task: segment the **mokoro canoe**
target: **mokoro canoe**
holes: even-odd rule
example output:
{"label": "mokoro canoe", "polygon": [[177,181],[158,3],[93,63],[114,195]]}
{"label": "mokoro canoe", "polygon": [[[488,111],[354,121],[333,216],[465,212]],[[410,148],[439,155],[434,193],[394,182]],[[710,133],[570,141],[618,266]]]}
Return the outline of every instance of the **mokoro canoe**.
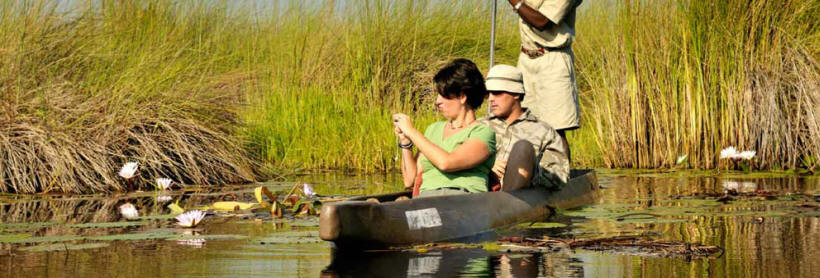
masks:
{"label": "mokoro canoe", "polygon": [[[402,192],[380,195],[359,197],[343,202],[325,204],[321,209],[319,234],[321,239],[333,242],[336,248],[361,249],[388,246],[399,246],[453,240],[472,236],[525,221],[543,218],[558,209],[568,209],[592,203],[598,196],[597,176],[593,170],[572,170],[570,180],[561,190],[553,191],[542,188],[528,188],[507,192],[493,192],[421,198],[399,201],[392,201],[401,196],[410,196],[411,192]],[[364,201],[370,198],[377,198],[379,203]]]}

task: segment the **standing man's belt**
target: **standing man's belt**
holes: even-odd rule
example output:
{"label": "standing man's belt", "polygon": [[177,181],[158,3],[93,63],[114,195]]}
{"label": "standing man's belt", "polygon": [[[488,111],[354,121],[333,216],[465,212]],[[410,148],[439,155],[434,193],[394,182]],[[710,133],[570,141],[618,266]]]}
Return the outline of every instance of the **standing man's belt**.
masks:
{"label": "standing man's belt", "polygon": [[543,47],[539,47],[536,49],[528,49],[522,46],[521,48],[521,52],[529,56],[530,59],[534,59],[539,57],[547,53],[548,52],[561,50],[565,48],[566,48],[566,46],[553,48]]}

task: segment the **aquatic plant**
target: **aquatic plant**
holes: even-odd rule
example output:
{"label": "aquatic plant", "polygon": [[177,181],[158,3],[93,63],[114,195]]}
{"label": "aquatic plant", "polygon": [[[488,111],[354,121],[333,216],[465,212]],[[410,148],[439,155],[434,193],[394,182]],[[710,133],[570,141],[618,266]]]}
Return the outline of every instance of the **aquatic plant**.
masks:
{"label": "aquatic plant", "polygon": [[156,195],[155,201],[158,203],[163,203],[171,201],[173,199],[172,196],[166,195],[158,195],[157,197]]}
{"label": "aquatic plant", "polygon": [[305,196],[305,197],[309,198],[313,197],[317,195],[314,190],[309,184],[305,183],[303,185],[303,189],[302,189]]}
{"label": "aquatic plant", "polygon": [[723,159],[732,159],[736,157],[738,153],[735,147],[728,147],[720,151],[720,158]]}
{"label": "aquatic plant", "polygon": [[176,216],[177,225],[188,228],[197,226],[204,217],[205,216],[205,212],[198,210],[191,210]]}
{"label": "aquatic plant", "polygon": [[165,178],[157,178],[156,181],[157,188],[160,190],[165,190],[169,189],[172,184],[173,183],[171,179]]}
{"label": "aquatic plant", "polygon": [[[245,53],[235,43],[249,37],[241,23],[237,25],[216,5],[183,4],[176,1],[161,1],[149,5],[144,1],[134,0],[97,2],[33,0],[29,1],[0,1],[0,91],[0,128],[0,191],[21,193],[50,192],[88,193],[122,191],[128,183],[114,172],[131,158],[140,158],[140,172],[191,184],[219,184],[248,182],[261,178],[261,170],[253,156],[243,147],[245,142],[240,133],[242,119],[238,111],[245,101],[243,89],[250,75],[237,57]],[[130,179],[136,188],[144,187],[144,180]]]}
{"label": "aquatic plant", "polygon": [[122,166],[119,172],[118,171],[119,176],[128,180],[134,178],[139,166],[139,162],[128,162]]}
{"label": "aquatic plant", "polygon": [[677,158],[675,164],[678,165],[684,164],[687,161],[688,155],[682,155]]}
{"label": "aquatic plant", "polygon": [[119,211],[122,216],[127,220],[135,220],[139,218],[139,213],[135,206],[130,203],[126,203],[120,206],[119,207]]}

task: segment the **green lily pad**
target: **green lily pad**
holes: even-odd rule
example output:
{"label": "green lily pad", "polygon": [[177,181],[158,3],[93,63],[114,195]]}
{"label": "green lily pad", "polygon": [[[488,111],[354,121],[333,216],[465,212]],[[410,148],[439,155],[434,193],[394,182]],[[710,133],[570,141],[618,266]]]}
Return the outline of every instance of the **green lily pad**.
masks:
{"label": "green lily pad", "polygon": [[87,243],[79,244],[61,243],[59,244],[51,244],[32,246],[18,249],[22,251],[37,252],[64,251],[72,250],[93,249],[107,247],[110,245],[107,243]]}
{"label": "green lily pad", "polygon": [[145,225],[149,223],[148,221],[123,221],[119,222],[109,222],[89,223],[73,224],[68,227],[75,228],[117,228],[133,226],[138,226]]}
{"label": "green lily pad", "polygon": [[176,217],[178,215],[176,214],[165,214],[163,215],[155,215],[143,216],[139,217],[139,219],[146,220],[159,220],[172,219]]}
{"label": "green lily pad", "polygon": [[83,236],[73,235],[58,235],[54,236],[47,236],[37,237],[33,236],[12,238],[0,239],[0,243],[32,243],[55,242],[60,242],[78,240],[83,239]]}
{"label": "green lily pad", "polygon": [[123,234],[115,235],[95,236],[86,238],[89,240],[109,241],[128,240],[141,240],[164,239],[173,238],[179,235],[169,232],[148,232],[146,233]]}
{"label": "green lily pad", "polygon": [[55,222],[35,222],[31,223],[4,223],[0,224],[0,230],[19,231],[37,230],[42,228],[54,226],[60,224]]}
{"label": "green lily pad", "polygon": [[305,232],[285,232],[272,234],[266,237],[256,240],[257,244],[296,244],[315,243],[319,243],[323,241],[318,237],[318,231],[307,231]]}
{"label": "green lily pad", "polygon": [[560,228],[567,227],[567,225],[562,223],[548,222],[539,222],[535,223],[525,223],[517,225],[516,227],[524,229],[541,229],[556,228]]}
{"label": "green lily pad", "polygon": [[176,237],[168,238],[165,240],[183,240],[194,239],[215,240],[240,240],[247,239],[249,236],[242,235],[220,234],[214,234],[212,235],[180,235]]}
{"label": "green lily pad", "polygon": [[24,234],[4,234],[0,235],[0,242],[4,242],[2,243],[9,242],[23,240],[32,237],[30,236],[32,235],[23,233]]}

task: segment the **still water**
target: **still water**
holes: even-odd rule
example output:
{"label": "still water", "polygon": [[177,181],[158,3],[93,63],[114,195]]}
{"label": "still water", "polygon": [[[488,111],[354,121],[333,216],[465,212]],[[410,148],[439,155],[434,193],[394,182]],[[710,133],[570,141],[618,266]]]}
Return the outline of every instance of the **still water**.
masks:
{"label": "still water", "polygon": [[[362,253],[338,253],[317,237],[318,223],[316,217],[273,219],[246,211],[209,216],[195,229],[176,229],[164,204],[158,203],[154,192],[106,196],[28,196],[0,195],[0,277],[400,277],[406,276],[605,277],[639,276],[815,277],[820,271],[820,212],[817,208],[820,183],[817,177],[774,177],[757,174],[598,171],[602,195],[596,204],[577,210],[570,210],[550,221],[564,223],[565,227],[537,229],[522,227],[499,231],[488,237],[488,242],[510,236],[586,239],[630,235],[638,235],[659,240],[715,245],[723,249],[721,254],[703,258],[667,256],[619,249],[600,251],[564,248],[538,253],[506,252],[505,248],[469,248],[446,250],[383,251]],[[297,181],[264,183],[272,191],[284,192],[300,182],[310,183],[321,195],[353,195],[398,191],[399,181],[393,177],[310,176]],[[206,191],[173,191],[172,201],[187,209],[209,204],[220,199],[253,200],[253,185]],[[140,210],[141,220],[124,222],[116,208],[126,202],[134,203]],[[715,201],[728,190],[740,192],[726,203]]]}

